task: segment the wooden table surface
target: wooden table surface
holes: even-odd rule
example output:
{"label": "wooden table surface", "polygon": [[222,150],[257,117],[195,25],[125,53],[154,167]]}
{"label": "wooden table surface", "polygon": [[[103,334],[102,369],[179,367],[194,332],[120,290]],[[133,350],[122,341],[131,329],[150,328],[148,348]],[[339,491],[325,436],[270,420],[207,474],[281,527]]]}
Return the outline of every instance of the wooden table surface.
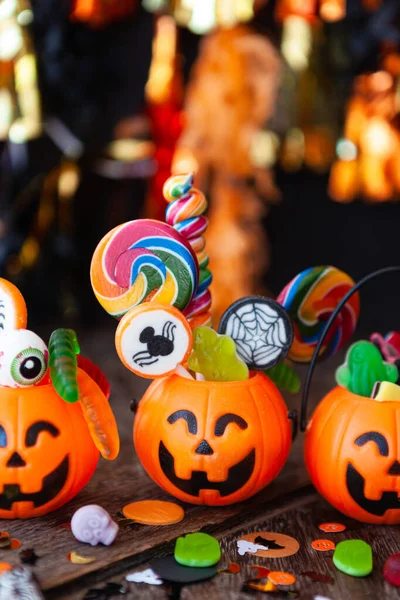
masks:
{"label": "wooden table surface", "polygon": [[[115,462],[100,460],[96,473],[86,488],[64,507],[46,516],[26,521],[2,521],[1,528],[22,542],[24,548],[33,547],[40,558],[33,568],[47,599],[57,600],[81,600],[88,588],[99,587],[109,581],[123,582],[126,574],[146,567],[151,557],[168,554],[173,550],[175,538],[184,533],[201,530],[213,534],[220,540],[223,551],[222,563],[237,562],[244,568],[236,575],[220,574],[208,582],[182,587],[181,598],[235,599],[248,596],[240,591],[244,580],[252,577],[249,565],[262,564],[275,570],[286,570],[298,576],[297,583],[287,589],[299,591],[301,599],[311,599],[319,594],[333,600],[375,598],[395,599],[399,597],[397,590],[384,582],[381,571],[385,558],[400,549],[400,529],[396,527],[361,526],[346,519],[320,499],[309,483],[302,459],[302,435],[295,441],[288,461],[279,477],[267,488],[246,502],[228,507],[218,508],[184,505],[185,519],[174,526],[154,527],[121,522],[118,537],[111,547],[82,545],[74,539],[69,528],[61,526],[69,522],[75,510],[81,506],[94,503],[101,505],[118,521],[117,514],[126,503],[142,499],[172,499],[150,480],[136,459],[132,441],[133,415],[129,407],[131,398],[140,398],[146,383],[136,378],[121,365],[116,357],[113,342],[114,330],[110,329],[80,335],[82,354],[91,358],[104,370],[111,382],[111,402],[118,421],[121,439],[121,453]],[[375,565],[373,574],[367,578],[357,579],[342,574],[333,567],[331,553],[318,553],[310,547],[314,539],[327,536],[319,531],[317,525],[327,519],[349,524],[344,533],[334,535],[334,541],[355,537],[371,543],[374,549]],[[247,555],[240,557],[236,550],[236,540],[241,534],[262,530],[280,532],[293,536],[301,543],[300,550],[295,556],[282,559],[262,559]],[[332,385],[335,360],[317,369],[312,391],[312,404],[316,403]],[[150,599],[167,598],[165,588],[141,584],[128,584],[130,592],[122,597]],[[299,574],[306,571],[315,571],[334,576],[334,584],[316,583]],[[96,562],[78,566],[67,561],[67,554],[74,550],[83,555],[96,557]],[[18,551],[0,550],[0,561],[16,565],[20,564]],[[299,408],[300,396],[287,397],[288,408]]]}

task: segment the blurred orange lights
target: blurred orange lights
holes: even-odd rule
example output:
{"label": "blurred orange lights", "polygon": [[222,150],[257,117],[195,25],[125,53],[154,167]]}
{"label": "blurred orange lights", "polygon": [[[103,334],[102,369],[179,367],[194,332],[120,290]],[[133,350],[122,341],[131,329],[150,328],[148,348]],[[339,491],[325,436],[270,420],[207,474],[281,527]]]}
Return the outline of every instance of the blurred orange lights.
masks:
{"label": "blurred orange lights", "polygon": [[336,150],[338,159],[334,164],[331,171],[329,186],[330,195],[338,202],[349,202],[359,196],[374,202],[388,201],[400,193],[400,135],[395,123],[395,117],[397,112],[395,83],[391,74],[382,70],[374,73],[361,75],[354,80],[353,94],[348,104],[344,130],[345,138],[338,142]]}
{"label": "blurred orange lights", "polygon": [[345,4],[345,0],[320,0],[320,6],[319,13],[321,18],[325,21],[329,22],[333,22],[338,21],[344,18],[346,13]]}
{"label": "blurred orange lights", "polygon": [[277,5],[276,11],[276,15],[279,20],[284,20],[291,16],[298,16],[313,22],[319,13],[320,18],[328,22],[334,22],[343,19],[346,13],[346,0],[318,0],[292,0],[280,0]]}

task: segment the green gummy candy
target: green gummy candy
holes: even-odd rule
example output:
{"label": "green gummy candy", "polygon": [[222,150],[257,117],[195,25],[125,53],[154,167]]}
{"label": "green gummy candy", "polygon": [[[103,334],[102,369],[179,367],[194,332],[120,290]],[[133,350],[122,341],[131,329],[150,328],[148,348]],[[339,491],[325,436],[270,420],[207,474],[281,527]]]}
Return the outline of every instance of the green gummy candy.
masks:
{"label": "green gummy candy", "polygon": [[301,385],[301,380],[298,374],[291,367],[284,362],[282,362],[269,369],[265,371],[265,374],[281,389],[289,392],[295,394],[299,392]]}
{"label": "green gummy candy", "polygon": [[371,546],[362,540],[348,540],[338,543],[335,549],[333,557],[333,561],[337,569],[349,575],[356,577],[363,577],[368,575],[372,572],[373,564],[372,550]]}
{"label": "green gummy candy", "polygon": [[220,560],[221,554],[220,546],[218,540],[208,534],[197,532],[199,533],[190,533],[183,537],[179,537],[176,541],[174,555],[175,559],[179,564],[190,567],[208,567],[214,565]]}
{"label": "green gummy candy", "polygon": [[398,370],[396,366],[384,361],[378,349],[373,343],[366,341],[359,341],[352,345],[347,352],[345,363],[336,370],[336,380],[338,384],[355,394],[367,397],[371,397],[374,386],[377,381],[386,381],[394,383],[398,380]]}
{"label": "green gummy candy", "polygon": [[203,375],[207,381],[238,381],[248,379],[249,374],[247,365],[238,357],[236,350],[236,345],[233,339],[226,335],[219,335],[212,329],[205,326],[194,328],[193,333],[194,345],[188,360],[188,365],[190,369]]}
{"label": "green gummy candy", "polygon": [[76,353],[80,352],[79,346],[75,332],[69,329],[57,329],[52,333],[49,343],[49,358],[50,378],[56,391],[62,399],[70,403],[78,401],[79,397],[79,390],[77,380],[77,366]]}

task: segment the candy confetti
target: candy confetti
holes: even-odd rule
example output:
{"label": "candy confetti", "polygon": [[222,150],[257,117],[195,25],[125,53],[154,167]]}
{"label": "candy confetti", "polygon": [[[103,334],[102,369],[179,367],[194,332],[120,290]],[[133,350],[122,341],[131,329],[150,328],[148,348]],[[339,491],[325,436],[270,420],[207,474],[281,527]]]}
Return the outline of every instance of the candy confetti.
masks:
{"label": "candy confetti", "polygon": [[211,326],[211,316],[210,312],[211,296],[208,288],[212,281],[212,275],[208,267],[209,259],[207,254],[204,250],[205,242],[203,235],[208,225],[208,220],[203,214],[207,208],[207,200],[202,192],[192,187],[193,183],[193,174],[172,176],[164,183],[163,194],[168,204],[166,211],[166,222],[182,235],[190,245],[195,253],[199,266],[199,281],[196,295],[187,307],[184,312],[192,327],[205,326]]}
{"label": "candy confetti", "polygon": [[[277,300],[288,312],[292,320],[294,331],[294,340],[289,353],[289,358],[297,362],[310,362],[316,345],[325,327],[327,321],[340,301],[355,285],[354,281],[345,273],[332,266],[320,266],[305,270],[295,277],[284,289],[279,295]],[[328,357],[333,355],[345,345],[352,335],[355,329],[359,314],[359,294],[355,293],[344,306],[334,324],[321,349],[321,355]]]}
{"label": "candy confetti", "polygon": [[270,571],[271,570],[263,566],[255,565],[250,565],[250,569],[257,571],[254,576],[257,579],[263,579],[268,578]]}
{"label": "candy confetti", "polygon": [[4,572],[12,570],[14,568],[8,563],[4,562],[0,562],[0,577],[2,576]]}
{"label": "candy confetti", "polygon": [[319,529],[327,533],[335,533],[342,532],[346,530],[346,526],[340,523],[328,522],[327,523],[323,523],[318,526]]}
{"label": "candy confetti", "polygon": [[310,578],[312,581],[317,582],[332,584],[334,583],[334,581],[332,577],[318,573],[314,571],[307,571],[309,572],[304,572],[300,575]]}
{"label": "candy confetti", "polygon": [[166,375],[175,370],[178,365],[185,362],[192,348],[193,337],[189,323],[180,311],[173,307],[164,306],[154,302],[149,302],[131,309],[121,320],[116,331],[115,340],[118,355],[122,363],[132,372],[142,377],[153,378]]}
{"label": "candy confetti", "polygon": [[335,543],[330,540],[322,539],[317,539],[312,542],[312,548],[318,551],[324,552],[334,550],[335,548]]}
{"label": "candy confetti", "polygon": [[9,533],[7,532],[1,532],[0,535],[0,548],[2,549],[10,547],[12,539]]}
{"label": "candy confetti", "polygon": [[0,278],[0,332],[17,329],[25,329],[27,325],[27,308],[23,297],[21,293],[15,285],[5,279]]}
{"label": "candy confetti", "polygon": [[376,382],[387,381],[394,383],[397,381],[398,375],[397,367],[393,364],[384,362],[379,351],[371,342],[365,341],[359,341],[351,345],[346,355],[345,363],[336,370],[336,380],[339,385],[346,388],[352,393],[367,397],[371,396],[374,386]]}
{"label": "candy confetti", "polygon": [[131,503],[125,506],[122,510],[125,517],[139,523],[150,525],[169,525],[179,523],[184,517],[184,510],[177,504],[170,502],[154,500],[144,500]]}
{"label": "candy confetti", "polygon": [[249,374],[247,365],[238,357],[235,343],[229,336],[223,335],[218,335],[215,331],[208,327],[198,327],[193,330],[194,341],[193,348],[188,360],[188,367],[195,372],[200,372],[209,381],[238,381],[248,379]]}
{"label": "candy confetti", "polygon": [[[269,580],[268,580],[264,583],[261,582],[257,579],[252,579],[254,580],[249,580],[243,585],[252,590],[254,590],[262,592],[274,592],[278,591],[278,589],[274,583]],[[243,587],[241,591],[246,591]]]}
{"label": "candy confetti", "polygon": [[148,568],[148,569],[129,574],[125,577],[128,582],[139,583],[144,583],[150,585],[162,585],[163,581],[158,576],[152,569]]}
{"label": "candy confetti", "polygon": [[286,356],[293,342],[293,328],[289,317],[285,310],[276,302],[260,296],[251,296],[236,301],[226,310],[221,319],[218,329],[219,333],[229,335],[235,342],[239,356],[247,364],[250,369],[257,370],[264,370],[273,367]]}
{"label": "candy confetti", "polygon": [[[241,569],[240,570],[240,566],[236,563],[230,563],[226,568],[218,570],[218,573],[235,574],[239,573]],[[250,568],[254,568],[256,567],[252,567]]]}
{"label": "candy confetti", "polygon": [[214,577],[217,572],[216,566],[211,566],[199,568],[183,566],[178,563],[172,555],[160,558],[156,558],[151,561],[151,566],[154,571],[161,579],[179,583],[191,583],[208,579]]}
{"label": "candy confetti", "polygon": [[172,305],[182,310],[188,305],[197,288],[198,282],[198,266],[196,257],[190,246],[181,235],[168,225],[160,222],[145,219],[127,222],[113,229],[99,243],[93,255],[91,266],[91,281],[94,293],[99,302],[110,315],[119,318],[135,306],[149,299],[150,294],[152,300],[167,305]]}
{"label": "candy confetti", "polygon": [[86,557],[81,555],[74,551],[68,554],[67,553],[67,558],[71,563],[76,564],[89,564],[96,561],[96,557]]}
{"label": "candy confetti", "polygon": [[33,548],[26,548],[28,549],[21,550],[19,554],[20,559],[23,564],[35,565],[39,557]]}
{"label": "candy confetti", "polygon": [[268,576],[268,578],[273,584],[278,585],[291,585],[296,582],[296,577],[292,574],[286,572],[278,571],[271,571]]}
{"label": "candy confetti", "polygon": [[243,539],[237,541],[237,547],[239,556],[243,556],[247,553],[255,554],[260,550],[267,550],[267,548],[266,547],[259,544],[254,544],[253,542]]}
{"label": "candy confetti", "polygon": [[255,544],[262,545],[264,548],[256,550],[255,555],[264,558],[281,558],[293,555],[298,552],[300,546],[298,542],[295,538],[284,534],[272,532],[254,532],[242,536],[239,541],[248,542]]}

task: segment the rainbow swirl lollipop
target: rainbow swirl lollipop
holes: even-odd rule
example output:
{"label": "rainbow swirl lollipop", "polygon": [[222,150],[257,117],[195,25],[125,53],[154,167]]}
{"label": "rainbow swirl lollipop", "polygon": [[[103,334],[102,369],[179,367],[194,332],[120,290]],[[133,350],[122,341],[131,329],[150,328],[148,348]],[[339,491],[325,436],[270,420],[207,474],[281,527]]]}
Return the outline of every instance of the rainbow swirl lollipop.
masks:
{"label": "rainbow swirl lollipop", "polygon": [[[294,329],[294,340],[288,355],[293,360],[299,362],[306,362],[310,361],[319,338],[323,331],[327,321],[339,302],[355,284],[351,277],[344,272],[332,266],[319,266],[304,270],[291,281],[283,290],[278,297],[277,301],[284,307],[291,317]],[[352,296],[340,312],[332,327],[321,350],[321,354],[325,357],[331,356],[344,346],[354,332],[358,319],[360,306],[358,293]]]}
{"label": "rainbow swirl lollipop", "polygon": [[115,228],[105,235],[98,245],[93,255],[90,273],[93,290],[99,302],[110,315],[119,318],[136,305],[150,299],[166,305],[172,305],[181,310],[188,305],[197,289],[198,279],[198,266],[196,257],[190,246],[181,235],[168,225],[154,220],[145,219],[127,222]]}

